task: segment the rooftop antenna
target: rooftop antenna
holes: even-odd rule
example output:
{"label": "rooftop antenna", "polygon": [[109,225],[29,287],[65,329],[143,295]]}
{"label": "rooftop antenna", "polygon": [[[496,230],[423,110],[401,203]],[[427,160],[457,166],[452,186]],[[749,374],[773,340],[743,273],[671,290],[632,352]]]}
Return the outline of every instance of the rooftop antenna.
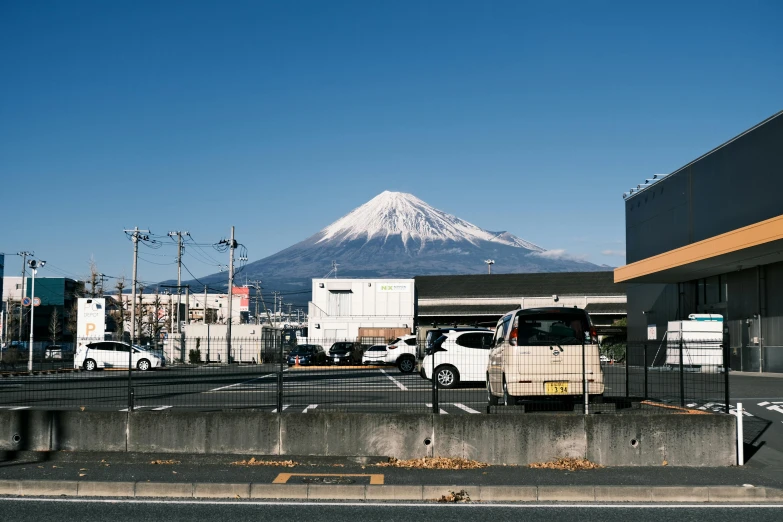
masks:
{"label": "rooftop antenna", "polygon": [[328,278],[333,272],[334,274],[334,278],[337,278],[337,269],[339,265],[334,259],[332,262],[332,268],[324,277],[324,278]]}
{"label": "rooftop antenna", "polygon": [[488,268],[488,274],[492,275],[491,274],[491,267],[495,262],[495,261],[491,259],[488,259],[484,261],[487,264]]}

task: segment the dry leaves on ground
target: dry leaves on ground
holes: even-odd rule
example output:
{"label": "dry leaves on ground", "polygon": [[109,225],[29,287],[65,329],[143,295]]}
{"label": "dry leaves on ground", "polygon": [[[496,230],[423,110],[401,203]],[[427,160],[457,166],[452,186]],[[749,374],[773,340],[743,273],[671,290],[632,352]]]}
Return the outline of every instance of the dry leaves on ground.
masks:
{"label": "dry leaves on ground", "polygon": [[400,460],[393,457],[390,457],[388,462],[374,464],[378,467],[393,467],[406,468],[429,469],[462,470],[460,469],[478,469],[487,467],[488,464],[460,458],[433,457],[431,458],[425,457],[417,459],[404,460]]}
{"label": "dry leaves on ground", "polygon": [[150,463],[154,465],[173,465],[180,464],[180,461],[172,460],[154,460],[150,462]]}
{"label": "dry leaves on ground", "polygon": [[289,467],[293,467],[299,464],[291,460],[279,461],[270,461],[258,460],[254,458],[254,457],[248,460],[236,461],[231,463],[232,465],[253,466],[270,466]]}
{"label": "dry leaves on ground", "polygon": [[594,463],[586,459],[580,458],[562,457],[550,462],[530,464],[529,468],[542,469],[548,469],[574,471],[597,469],[604,467]]}
{"label": "dry leaves on ground", "polygon": [[471,500],[467,492],[463,489],[458,492],[451,491],[448,495],[444,495],[437,501],[440,503],[451,503],[466,502],[470,502]]}

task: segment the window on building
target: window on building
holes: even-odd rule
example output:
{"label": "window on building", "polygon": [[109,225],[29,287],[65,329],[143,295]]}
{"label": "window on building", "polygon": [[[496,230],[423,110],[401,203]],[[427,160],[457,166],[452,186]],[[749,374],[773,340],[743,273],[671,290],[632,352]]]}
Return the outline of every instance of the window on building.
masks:
{"label": "window on building", "polygon": [[716,304],[721,301],[720,296],[720,280],[719,276],[713,276],[705,280],[705,304],[708,305]]}
{"label": "window on building", "polygon": [[331,316],[346,316],[351,315],[351,299],[352,291],[347,291],[337,290],[331,291],[330,289],[329,298],[329,303],[327,313]]}

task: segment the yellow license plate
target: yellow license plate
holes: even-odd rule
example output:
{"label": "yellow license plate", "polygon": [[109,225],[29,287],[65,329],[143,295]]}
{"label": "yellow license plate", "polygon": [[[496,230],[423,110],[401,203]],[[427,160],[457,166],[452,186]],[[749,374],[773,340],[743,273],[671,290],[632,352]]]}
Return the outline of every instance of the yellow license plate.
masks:
{"label": "yellow license plate", "polygon": [[560,394],[568,394],[568,381],[554,381],[552,382],[546,382],[545,385],[546,394],[553,394],[551,395]]}

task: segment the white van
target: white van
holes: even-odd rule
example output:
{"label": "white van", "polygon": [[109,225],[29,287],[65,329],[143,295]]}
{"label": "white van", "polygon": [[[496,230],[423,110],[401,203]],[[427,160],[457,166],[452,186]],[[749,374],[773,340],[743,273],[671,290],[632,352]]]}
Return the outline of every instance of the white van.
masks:
{"label": "white van", "polygon": [[583,351],[588,394],[592,402],[603,402],[604,384],[597,334],[588,314],[584,310],[576,308],[553,307],[510,311],[497,322],[486,372],[486,383],[488,402],[493,406],[501,400],[506,405],[515,404],[519,398],[563,397],[569,398],[583,395]]}
{"label": "white van", "polygon": [[87,344],[80,345],[74,357],[74,368],[82,368],[87,371],[91,371],[101,368],[128,368],[130,358],[132,367],[142,371],[165,366],[164,358],[145,350],[140,347],[121,342],[109,341],[97,341]]}

